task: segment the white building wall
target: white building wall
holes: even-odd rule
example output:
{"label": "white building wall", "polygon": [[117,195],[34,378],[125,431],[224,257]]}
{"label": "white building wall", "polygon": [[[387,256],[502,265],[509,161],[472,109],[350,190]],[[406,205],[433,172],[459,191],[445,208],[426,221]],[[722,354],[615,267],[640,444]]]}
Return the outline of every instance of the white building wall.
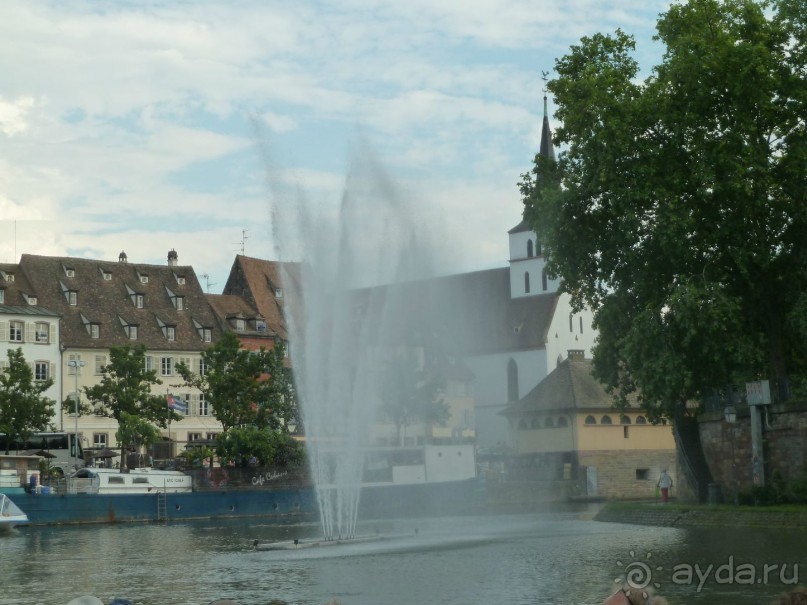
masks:
{"label": "white building wall", "polygon": [[559,362],[567,358],[569,349],[583,350],[586,358],[590,359],[592,355],[592,348],[596,340],[596,335],[593,325],[593,313],[587,309],[581,312],[573,312],[570,303],[570,296],[564,293],[560,296],[549,328],[546,347],[546,353],[549,365],[547,373],[552,371],[557,366]]}

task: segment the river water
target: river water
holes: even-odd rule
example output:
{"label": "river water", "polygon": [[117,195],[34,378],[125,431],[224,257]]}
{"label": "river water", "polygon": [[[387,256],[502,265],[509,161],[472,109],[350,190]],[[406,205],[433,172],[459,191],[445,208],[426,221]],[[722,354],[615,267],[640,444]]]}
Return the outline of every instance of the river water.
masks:
{"label": "river water", "polygon": [[169,524],[21,528],[11,535],[0,537],[0,605],[64,605],[76,596],[92,594],[107,603],[114,597],[126,597],[137,605],[206,604],[217,598],[232,598],[241,605],[326,604],[335,601],[343,605],[510,604],[596,605],[628,576],[634,584],[657,586],[657,592],[668,597],[671,605],[701,603],[743,605],[763,605],[798,581],[802,568],[807,583],[806,531],[747,529],[698,530],[620,525],[593,521],[587,512],[460,516],[360,524],[360,533],[383,538],[365,543],[285,551],[256,550],[253,542],[316,538],[319,529],[312,525],[279,526],[261,521],[215,521]]}

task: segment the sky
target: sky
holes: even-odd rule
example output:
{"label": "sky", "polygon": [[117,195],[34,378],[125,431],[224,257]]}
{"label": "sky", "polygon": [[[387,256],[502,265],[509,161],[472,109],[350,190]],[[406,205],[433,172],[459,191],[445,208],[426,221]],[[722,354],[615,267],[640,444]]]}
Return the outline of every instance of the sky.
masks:
{"label": "sky", "polygon": [[371,158],[395,192],[442,242],[438,273],[456,273],[508,265],[507,231],[520,221],[523,207],[517,184],[538,150],[543,109],[543,71],[553,78],[554,63],[584,36],[621,29],[637,38],[636,57],[646,77],[663,52],[652,39],[657,18],[669,5],[657,0],[414,0],[110,1],[4,0],[0,5],[0,262],[18,263],[21,254],[68,256],[115,261],[123,250],[131,263],[166,264],[168,250],[177,250],[180,265],[192,265],[207,291],[220,294],[237,253],[273,261],[305,258],[306,238],[281,234],[279,215],[292,213],[301,198],[320,217],[335,217],[354,166]]}

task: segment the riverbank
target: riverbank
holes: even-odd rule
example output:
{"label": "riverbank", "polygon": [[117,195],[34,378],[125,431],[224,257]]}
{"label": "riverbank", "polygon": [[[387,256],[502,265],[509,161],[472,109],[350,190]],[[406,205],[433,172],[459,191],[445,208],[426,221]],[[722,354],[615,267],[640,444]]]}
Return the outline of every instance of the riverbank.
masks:
{"label": "riverbank", "polygon": [[667,527],[807,527],[807,506],[781,506],[759,507],[717,505],[693,505],[672,503],[665,505],[653,502],[611,502],[604,505],[594,517],[594,521]]}

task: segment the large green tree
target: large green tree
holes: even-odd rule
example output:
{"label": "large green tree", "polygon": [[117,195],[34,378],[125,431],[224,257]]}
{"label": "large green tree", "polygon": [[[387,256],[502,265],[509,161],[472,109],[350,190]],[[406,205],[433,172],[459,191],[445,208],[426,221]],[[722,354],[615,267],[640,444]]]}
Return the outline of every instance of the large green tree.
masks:
{"label": "large green tree", "polygon": [[[161,427],[166,427],[169,417],[177,421],[182,417],[168,410],[165,395],[152,394],[152,387],[163,383],[157,376],[155,370],[148,370],[145,365],[146,349],[143,345],[112,347],[109,353],[109,363],[101,367],[101,379],[99,384],[83,388],[94,414],[114,418],[122,429],[117,436],[127,439],[135,433],[127,427],[127,419],[132,417],[153,423]],[[134,442],[120,441],[121,448],[135,444]]]}
{"label": "large green tree", "polygon": [[234,333],[228,333],[201,354],[204,370],[202,374],[195,373],[183,363],[178,364],[176,369],[185,381],[186,385],[201,390],[225,432],[234,427],[250,425],[284,431],[288,422],[294,419],[296,414],[294,392],[289,370],[285,365],[285,348],[282,342],[277,342],[271,350],[262,349],[255,351],[244,349]]}
{"label": "large green tree", "polygon": [[526,217],[538,232],[549,260],[549,268],[578,306],[592,307],[600,337],[593,356],[596,374],[623,396],[638,389],[650,413],[672,417],[684,402],[723,385],[766,377],[783,386],[789,376],[804,373],[807,336],[807,204],[807,134],[804,127],[807,114],[807,12],[803,1],[691,0],[673,6],[657,21],[657,39],[666,47],[662,60],[647,78],[640,81],[632,37],[621,32],[588,36],[555,63],[557,77],[547,84],[557,103],[555,142],[563,146],[557,163],[537,156],[533,170],[521,178]]}
{"label": "large green tree", "polygon": [[46,429],[52,417],[55,403],[52,399],[47,398],[42,394],[54,384],[51,378],[40,381],[35,380],[32,368],[25,359],[22,349],[7,349],[7,367],[0,371],[0,431],[8,436],[5,453],[9,454],[9,444],[17,440],[24,441],[35,431]]}

